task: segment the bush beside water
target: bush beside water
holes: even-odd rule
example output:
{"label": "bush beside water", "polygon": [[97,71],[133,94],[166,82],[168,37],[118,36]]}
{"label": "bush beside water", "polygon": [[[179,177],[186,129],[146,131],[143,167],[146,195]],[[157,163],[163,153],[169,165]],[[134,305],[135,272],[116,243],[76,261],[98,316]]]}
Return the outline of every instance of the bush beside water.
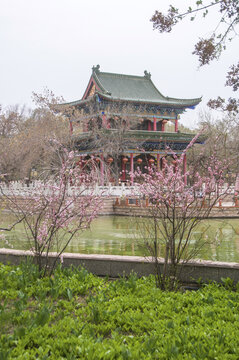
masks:
{"label": "bush beside water", "polygon": [[224,281],[224,287],[217,284],[204,285],[199,291],[173,292],[163,292],[155,287],[154,277],[137,279],[133,273],[128,279],[121,278],[113,281],[94,276],[83,269],[63,269],[59,267],[51,277],[40,278],[36,267],[30,263],[16,267],[0,265],[0,322],[1,326],[0,345],[0,359],[105,359],[239,359],[239,289],[228,279]]}

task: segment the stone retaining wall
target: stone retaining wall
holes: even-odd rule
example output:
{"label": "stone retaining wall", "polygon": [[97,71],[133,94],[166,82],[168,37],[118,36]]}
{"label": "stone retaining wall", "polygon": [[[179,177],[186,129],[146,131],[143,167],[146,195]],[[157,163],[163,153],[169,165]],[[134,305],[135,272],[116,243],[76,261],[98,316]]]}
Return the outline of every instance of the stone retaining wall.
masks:
{"label": "stone retaining wall", "polygon": [[[117,277],[125,275],[128,276],[133,271],[139,276],[146,276],[150,274],[154,274],[154,265],[152,261],[143,257],[129,256],[101,255],[94,254],[90,255],[81,254],[65,253],[63,260],[63,266],[84,266],[89,271],[96,275],[101,276]],[[230,278],[237,282],[239,281],[239,263],[231,263],[207,261],[192,261],[184,266],[180,276],[180,280],[185,283],[190,283],[195,282],[199,279],[205,282],[212,280],[220,283],[222,278]],[[0,262],[5,264],[9,263],[17,265],[28,257],[32,256],[31,252],[27,251],[0,249]],[[55,252],[50,255],[53,261],[55,257]],[[163,259],[160,259],[161,266],[163,266]]]}
{"label": "stone retaining wall", "polygon": [[[137,199],[128,198],[122,199],[117,198],[114,196],[110,196],[108,197],[104,197],[103,206],[100,211],[99,215],[108,215],[139,216],[148,216],[148,206],[146,201],[140,201]],[[235,206],[231,206],[229,202],[228,203],[224,202],[222,206],[216,206],[211,210],[210,218],[239,218],[239,207]],[[29,205],[30,198],[24,198],[20,196],[16,198],[19,205],[23,207]],[[3,211],[4,209],[4,202],[0,195],[0,199],[2,206]]]}
{"label": "stone retaining wall", "polygon": [[114,209],[115,198],[113,197],[106,197],[103,202],[103,206],[100,212],[100,215],[113,215],[115,214]]}
{"label": "stone retaining wall", "polygon": [[[102,215],[114,215],[114,209],[115,197],[104,197],[103,200],[103,206],[99,214]],[[24,210],[24,208],[28,208],[29,204],[29,201],[31,201],[31,198],[25,198],[21,196],[19,196],[14,199],[17,201],[18,206],[22,207]],[[1,210],[7,212],[9,211],[6,204],[4,199],[0,196],[0,201],[2,208]],[[10,205],[17,210],[17,207],[12,204]]]}
{"label": "stone retaining wall", "polygon": [[[114,205],[114,215],[133,216],[148,216],[148,208],[134,205]],[[209,218],[239,218],[239,208],[234,206],[223,206],[221,207],[214,207],[211,212]]]}

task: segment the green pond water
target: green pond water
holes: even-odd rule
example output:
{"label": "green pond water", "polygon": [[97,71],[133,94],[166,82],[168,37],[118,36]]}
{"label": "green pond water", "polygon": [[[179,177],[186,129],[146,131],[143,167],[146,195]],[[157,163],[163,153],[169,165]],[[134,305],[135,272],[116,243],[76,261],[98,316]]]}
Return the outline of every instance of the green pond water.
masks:
{"label": "green pond water", "polygon": [[[66,252],[90,254],[104,254],[127,255],[145,255],[145,250],[140,246],[140,242],[137,237],[141,219],[136,220],[129,217],[119,216],[101,216],[92,223],[91,228],[87,230],[71,241],[70,245],[67,247]],[[228,219],[226,220],[209,220],[205,221],[196,229],[192,235],[192,243],[199,237],[209,242],[200,252],[196,258],[218,261],[239,262],[239,219]],[[20,249],[28,250],[31,247],[26,239],[22,225],[17,225],[16,229],[10,232],[5,232],[5,239],[0,239],[0,247]],[[5,226],[9,219],[6,215],[1,219]]]}

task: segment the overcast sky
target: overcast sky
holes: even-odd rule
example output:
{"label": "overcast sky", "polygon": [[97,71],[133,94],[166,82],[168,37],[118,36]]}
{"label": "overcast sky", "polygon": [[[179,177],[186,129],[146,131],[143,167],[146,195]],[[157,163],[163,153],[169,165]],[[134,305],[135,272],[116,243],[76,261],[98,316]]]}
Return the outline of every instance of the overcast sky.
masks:
{"label": "overcast sky", "polygon": [[[143,75],[145,69],[151,73],[153,82],[165,96],[183,98],[193,98],[203,96],[203,103],[194,110],[188,110],[181,118],[184,124],[190,126],[196,125],[199,109],[205,109],[209,98],[233,96],[232,91],[224,87],[226,71],[231,64],[237,60],[238,54],[237,38],[220,59],[211,65],[199,69],[197,58],[192,55],[193,45],[199,36],[207,36],[216,24],[216,11],[205,22],[201,20],[194,24],[187,21],[176,26],[173,32],[169,34],[161,34],[153,30],[150,19],[156,9],[165,11],[170,3],[180,6],[183,0],[147,0],[123,0],[119,1],[107,0],[98,1],[94,0],[0,0],[0,102],[4,107],[9,105],[18,104],[33,107],[31,97],[32,91],[41,93],[46,86],[57,95],[63,96],[66,101],[73,101],[81,98],[89,80],[92,66],[100,63],[101,71],[139,75]],[[195,1],[185,1],[183,3],[192,5]]]}

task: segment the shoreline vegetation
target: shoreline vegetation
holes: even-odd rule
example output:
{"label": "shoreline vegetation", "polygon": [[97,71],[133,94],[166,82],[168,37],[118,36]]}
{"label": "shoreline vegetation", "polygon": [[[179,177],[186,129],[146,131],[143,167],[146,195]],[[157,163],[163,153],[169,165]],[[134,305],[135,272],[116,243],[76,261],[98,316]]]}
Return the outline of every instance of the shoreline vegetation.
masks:
{"label": "shoreline vegetation", "polygon": [[1,325],[0,346],[0,359],[9,359],[132,359],[239,359],[239,324],[238,320],[239,286],[234,284],[230,279],[224,279],[222,284],[200,284],[200,289],[196,291],[181,291],[175,292],[163,291],[155,287],[155,280],[153,276],[138,279],[133,273],[128,277],[115,280],[96,277],[82,268],[63,269],[59,266],[51,277],[40,278],[37,268],[29,261],[18,266],[0,265],[0,321]]}

